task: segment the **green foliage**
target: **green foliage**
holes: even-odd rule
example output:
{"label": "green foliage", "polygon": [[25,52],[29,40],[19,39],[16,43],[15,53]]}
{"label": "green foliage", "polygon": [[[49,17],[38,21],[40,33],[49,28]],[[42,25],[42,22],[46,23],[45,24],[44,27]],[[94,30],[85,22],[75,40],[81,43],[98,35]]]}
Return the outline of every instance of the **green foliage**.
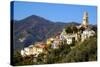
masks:
{"label": "green foliage", "polygon": [[93,26],[91,29],[95,31],[97,34],[97,26]]}
{"label": "green foliage", "polygon": [[79,28],[78,30],[82,32],[83,31],[86,29],[83,27]]}
{"label": "green foliage", "polygon": [[68,33],[77,33],[78,31],[77,27],[74,25],[70,25],[66,27],[65,26],[65,31]]}
{"label": "green foliage", "polygon": [[[47,50],[47,54],[43,53],[38,56],[37,58],[32,56],[28,56],[23,58],[23,56],[22,58],[19,52],[17,52],[15,53],[13,58],[14,62],[13,60],[14,65],[28,65],[32,64],[30,65],[37,64],[48,64],[59,63],[74,62],[79,62],[92,61],[96,61],[97,59],[97,38],[96,37],[92,37],[83,42],[78,42],[80,43],[75,44],[75,46],[71,46],[66,44],[66,41],[62,41],[59,47],[61,48],[57,49],[53,49],[49,48]],[[72,47],[74,48],[71,48]]]}
{"label": "green foliage", "polygon": [[36,58],[32,56],[22,57],[21,56],[19,52],[15,52],[17,53],[14,55],[14,65],[28,65],[32,64],[30,65],[35,64],[48,64],[57,63],[64,57],[65,57],[68,52],[70,52],[71,48],[70,50],[70,46],[65,43],[63,43],[61,44],[59,49],[52,49],[50,48],[46,51],[48,51],[48,54],[44,54],[44,53],[41,54]]}
{"label": "green foliage", "polygon": [[97,41],[95,37],[91,37],[91,38],[87,40],[82,43],[75,46],[70,52],[70,54],[69,52],[66,56],[66,58],[64,58],[63,57],[62,62],[79,62],[92,61],[96,61],[97,59]]}
{"label": "green foliage", "polygon": [[70,50],[70,46],[64,43],[62,43],[62,46],[61,44],[59,49],[50,49],[48,53],[47,62],[47,64],[58,63],[59,63],[60,60],[64,57],[65,57],[68,52],[70,52],[71,48]]}
{"label": "green foliage", "polygon": [[68,33],[73,33],[73,32],[70,26],[69,26],[65,28],[65,31]]}
{"label": "green foliage", "polygon": [[21,62],[22,59],[20,54],[17,50],[15,53],[14,51],[13,60],[13,65],[17,65],[17,63]]}

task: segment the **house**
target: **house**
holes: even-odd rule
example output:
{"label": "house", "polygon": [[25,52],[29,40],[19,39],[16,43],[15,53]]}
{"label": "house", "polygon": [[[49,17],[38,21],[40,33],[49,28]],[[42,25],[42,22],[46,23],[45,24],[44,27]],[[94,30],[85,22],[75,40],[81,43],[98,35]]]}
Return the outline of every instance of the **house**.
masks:
{"label": "house", "polygon": [[24,57],[30,55],[29,50],[31,49],[27,48],[25,48],[21,50],[21,54],[23,58]]}
{"label": "house", "polygon": [[36,44],[35,42],[35,47],[42,48],[44,49],[48,47],[47,46],[46,43],[42,42],[37,42]]}
{"label": "house", "polygon": [[61,42],[58,35],[57,34],[53,41],[51,45],[51,48],[56,49],[58,49],[61,44],[59,43]]}
{"label": "house", "polygon": [[55,49],[59,48],[59,42],[61,41],[57,40],[54,40],[51,46],[51,48]]}
{"label": "house", "polygon": [[54,40],[54,38],[51,38],[47,39],[46,43],[48,48],[49,47],[50,47]]}
{"label": "house", "polygon": [[39,54],[43,53],[44,49],[43,48],[33,47],[33,52],[32,50],[34,57],[38,57]]}
{"label": "house", "polygon": [[95,35],[95,31],[94,31],[90,29],[86,29],[86,31],[85,29],[81,35],[81,40],[82,42],[86,39],[90,37]]}
{"label": "house", "polygon": [[34,57],[38,57],[38,56],[41,52],[42,54],[44,50],[41,48],[34,47],[32,48],[24,48],[24,50],[21,50],[21,53],[22,57],[33,55]]}
{"label": "house", "polygon": [[44,47],[44,45],[40,45],[38,44],[36,45],[31,45],[28,47],[21,50],[21,53],[22,57],[33,55],[34,57],[38,57],[38,55],[44,52],[45,45]]}
{"label": "house", "polygon": [[66,39],[67,41],[68,46],[70,44],[72,44],[72,37],[69,37]]}
{"label": "house", "polygon": [[65,37],[67,34],[65,30],[64,28],[60,35],[59,38],[60,36],[60,40],[65,40]]}
{"label": "house", "polygon": [[66,40],[67,44],[69,45],[73,43],[73,41],[78,41],[78,34],[76,32],[75,34],[71,33],[73,34],[69,34],[63,35],[61,33],[60,38],[60,40],[63,40],[61,41]]}

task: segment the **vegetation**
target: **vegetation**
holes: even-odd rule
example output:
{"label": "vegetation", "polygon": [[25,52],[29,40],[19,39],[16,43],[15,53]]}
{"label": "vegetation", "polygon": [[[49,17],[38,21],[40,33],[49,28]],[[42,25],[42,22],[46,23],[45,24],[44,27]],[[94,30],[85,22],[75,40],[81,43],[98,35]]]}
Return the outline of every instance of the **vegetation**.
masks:
{"label": "vegetation", "polygon": [[48,48],[47,52],[48,50],[47,54],[41,54],[36,58],[32,56],[24,57],[25,58],[21,57],[21,56],[19,52],[16,52],[13,58],[14,58],[13,61],[14,59],[13,64],[16,65],[23,65],[38,64],[46,64],[59,63],[74,62],[79,62],[92,61],[96,61],[97,59],[97,40],[96,39],[98,38],[94,37],[92,37],[83,42],[81,42],[77,44],[72,48],[70,47],[72,46],[67,45],[65,41],[64,44],[62,41],[62,44],[59,49],[54,49]]}
{"label": "vegetation", "polygon": [[79,62],[92,61],[96,61],[97,59],[97,42],[96,37],[91,37],[91,38],[87,40],[82,43],[75,46],[66,56],[66,58],[64,57],[61,62]]}
{"label": "vegetation", "polygon": [[[78,24],[76,23],[70,23],[72,24],[68,23],[67,26],[65,23],[54,23],[50,21],[40,17],[34,15],[32,16],[31,16],[27,18],[20,21],[15,22],[14,25],[14,30],[15,28],[14,33],[14,42],[15,40],[14,46],[16,50],[14,53],[15,54],[11,57],[13,58],[12,60],[12,64],[15,65],[25,65],[42,64],[48,64],[59,63],[76,62],[94,61],[98,60],[97,59],[97,34],[93,37],[90,38],[83,42],[78,42],[72,41],[74,42],[70,45],[67,44],[66,41],[62,41],[59,47],[59,49],[55,49],[49,48],[45,51],[47,51],[46,55],[45,53],[39,54],[39,56],[38,57],[34,57],[33,55],[25,57],[23,57],[20,55],[20,51],[17,51],[20,46],[20,50],[21,49],[25,47],[22,45],[28,46],[33,43],[39,41],[43,40],[44,42],[47,38],[55,36],[58,32],[62,32],[60,31],[65,27],[65,32],[70,33],[77,33],[78,31],[82,31],[81,32],[85,30],[84,26],[79,29],[77,29],[76,25]],[[23,38],[24,36],[26,39],[23,43],[19,42],[19,38]],[[93,30],[97,33],[97,27],[95,26],[93,26],[92,29]],[[66,27],[64,26],[66,25]]]}
{"label": "vegetation", "polygon": [[76,26],[74,25],[70,25],[66,27],[65,28],[66,32],[69,33],[74,33],[78,32],[78,30]]}

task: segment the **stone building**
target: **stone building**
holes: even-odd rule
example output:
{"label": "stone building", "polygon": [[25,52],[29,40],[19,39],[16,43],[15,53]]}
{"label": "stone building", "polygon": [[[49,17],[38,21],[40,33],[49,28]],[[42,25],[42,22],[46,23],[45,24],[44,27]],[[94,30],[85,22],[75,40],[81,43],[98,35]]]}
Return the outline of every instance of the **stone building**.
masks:
{"label": "stone building", "polygon": [[83,32],[81,35],[81,40],[82,42],[90,37],[95,35],[95,31],[94,31],[90,29],[87,29],[84,31]]}
{"label": "stone building", "polygon": [[34,57],[38,57],[38,55],[44,52],[45,47],[46,46],[42,44],[44,43],[38,43],[35,45],[31,45],[28,47],[21,50],[21,54],[23,57],[33,55]]}
{"label": "stone building", "polygon": [[89,24],[88,17],[88,13],[86,12],[84,12],[83,21],[82,20],[82,25],[84,28],[88,28],[88,22]]}
{"label": "stone building", "polygon": [[75,41],[81,41],[79,40],[83,41],[87,38],[88,38],[95,35],[95,31],[91,30],[89,27],[88,14],[87,12],[84,12],[82,24],[78,26],[75,27],[78,29],[78,30],[83,28],[84,30],[83,31],[79,31],[76,33],[69,33],[69,34],[65,32],[65,30],[64,28],[60,36],[61,41],[62,40],[66,40],[66,41],[68,45],[72,44],[72,43],[75,38]]}

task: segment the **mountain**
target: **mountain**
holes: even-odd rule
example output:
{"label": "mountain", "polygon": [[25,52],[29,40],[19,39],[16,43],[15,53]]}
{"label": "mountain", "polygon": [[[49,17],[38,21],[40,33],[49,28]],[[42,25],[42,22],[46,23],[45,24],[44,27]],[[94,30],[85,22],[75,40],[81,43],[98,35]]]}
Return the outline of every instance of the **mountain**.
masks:
{"label": "mountain", "polygon": [[77,23],[73,22],[69,23],[57,22],[53,22],[44,18],[43,18],[39,16],[33,15],[31,16],[30,16],[18,21],[16,20],[12,20],[13,24],[13,28],[14,30],[13,31],[14,35],[13,33],[14,42],[13,40],[14,44],[14,49],[16,50],[17,49],[21,49],[30,45],[36,42],[40,41],[44,41],[48,38],[54,36],[58,33],[61,32],[64,27],[71,24],[80,25]]}

